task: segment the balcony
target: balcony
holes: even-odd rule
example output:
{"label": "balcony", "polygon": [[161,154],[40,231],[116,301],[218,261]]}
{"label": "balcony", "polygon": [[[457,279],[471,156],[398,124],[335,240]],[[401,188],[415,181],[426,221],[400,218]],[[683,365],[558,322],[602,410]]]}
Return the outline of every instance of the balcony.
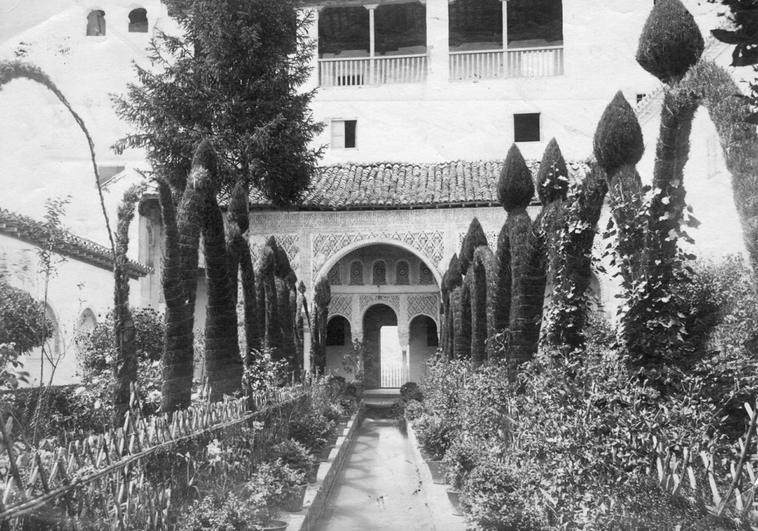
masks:
{"label": "balcony", "polygon": [[465,50],[451,50],[449,56],[450,81],[472,81],[494,79],[550,77],[563,75],[563,45],[498,50],[492,49],[477,50],[473,49]]}
{"label": "balcony", "polygon": [[357,86],[367,85],[371,86],[406,83],[421,83],[426,80],[427,70],[427,54],[408,54],[406,55],[389,55],[374,57],[346,57],[323,58],[319,59],[319,86],[324,87]]}

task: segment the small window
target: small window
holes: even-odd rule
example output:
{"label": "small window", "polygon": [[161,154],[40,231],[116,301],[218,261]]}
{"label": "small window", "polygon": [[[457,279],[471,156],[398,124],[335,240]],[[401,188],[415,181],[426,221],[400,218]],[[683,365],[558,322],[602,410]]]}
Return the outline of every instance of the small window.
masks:
{"label": "small window", "polygon": [[540,113],[529,113],[527,114],[514,114],[514,142],[536,142],[540,141]]}
{"label": "small window", "polygon": [[373,285],[386,285],[386,267],[384,261],[378,261],[373,264]]}
{"label": "small window", "polygon": [[363,285],[363,265],[360,261],[356,261],[351,263],[350,268],[350,285]]}
{"label": "small window", "polygon": [[129,23],[128,30],[129,32],[146,33],[148,32],[148,24],[147,13],[146,9],[142,8],[138,8],[133,10],[129,14]]}
{"label": "small window", "polygon": [[419,284],[428,285],[434,283],[434,278],[433,274],[431,270],[427,265],[422,262],[419,266]]}
{"label": "small window", "polygon": [[87,21],[86,36],[104,36],[106,33],[105,12],[101,10],[92,10],[87,17]]}
{"label": "small window", "polygon": [[356,148],[356,140],[357,120],[332,120],[331,125],[331,147],[334,149],[351,149]]}
{"label": "small window", "polygon": [[409,269],[408,262],[404,261],[399,261],[396,265],[396,276],[395,283],[399,285],[409,285]]}
{"label": "small window", "polygon": [[636,95],[636,103],[639,104],[646,96],[647,95],[643,93],[639,93],[637,94]]}
{"label": "small window", "polygon": [[341,275],[341,269],[340,264],[341,263],[337,262],[328,273],[328,281],[330,285],[338,285],[342,284]]}

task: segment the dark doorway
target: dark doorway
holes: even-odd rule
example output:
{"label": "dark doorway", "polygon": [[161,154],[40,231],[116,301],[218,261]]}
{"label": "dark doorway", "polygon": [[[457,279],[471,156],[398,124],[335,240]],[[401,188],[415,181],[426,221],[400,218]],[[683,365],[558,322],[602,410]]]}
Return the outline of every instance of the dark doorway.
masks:
{"label": "dark doorway", "polygon": [[397,326],[398,323],[396,313],[390,307],[383,304],[377,304],[368,309],[364,315],[363,320],[364,340],[367,344],[368,350],[365,354],[364,365],[365,363],[365,388],[370,389],[381,388],[381,329],[385,326]]}

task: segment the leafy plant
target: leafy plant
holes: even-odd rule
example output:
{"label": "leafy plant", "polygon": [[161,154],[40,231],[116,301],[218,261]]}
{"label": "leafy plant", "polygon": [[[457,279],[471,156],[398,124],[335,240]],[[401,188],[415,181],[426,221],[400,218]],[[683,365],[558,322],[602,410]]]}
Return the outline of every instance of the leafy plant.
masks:
{"label": "leafy plant", "polygon": [[429,460],[441,460],[445,456],[455,437],[458,428],[449,418],[433,415],[423,415],[415,420],[414,425],[417,435],[418,441],[422,451]]}
{"label": "leafy plant", "polygon": [[196,501],[184,511],[177,525],[177,531],[254,531],[255,521],[260,519],[262,508],[252,500],[244,500],[239,498],[233,493],[229,493],[224,499],[218,499],[213,496],[207,496],[200,500]]}
{"label": "leafy plant", "polygon": [[279,462],[295,471],[307,475],[312,469],[316,462],[315,458],[309,453],[304,445],[292,439],[287,439],[276,444],[269,450],[268,455],[269,460]]}

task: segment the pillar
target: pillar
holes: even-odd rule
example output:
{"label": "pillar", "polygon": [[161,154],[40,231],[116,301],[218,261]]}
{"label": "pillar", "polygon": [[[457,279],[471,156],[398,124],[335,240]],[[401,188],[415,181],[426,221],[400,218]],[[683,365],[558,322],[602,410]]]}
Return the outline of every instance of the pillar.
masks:
{"label": "pillar", "polygon": [[509,0],[501,0],[502,8],[502,21],[503,27],[502,34],[503,40],[502,47],[503,45],[503,50],[507,50],[508,44],[508,25],[507,2]]}
{"label": "pillar", "polygon": [[448,0],[426,0],[427,52],[428,69],[427,84],[434,85],[447,84],[449,80],[449,25]]}
{"label": "pillar", "polygon": [[375,72],[375,11],[379,4],[364,5],[364,7],[369,10],[369,20],[370,42],[370,47],[369,54],[370,58],[369,73],[369,85],[374,85],[375,79],[374,80]]}

